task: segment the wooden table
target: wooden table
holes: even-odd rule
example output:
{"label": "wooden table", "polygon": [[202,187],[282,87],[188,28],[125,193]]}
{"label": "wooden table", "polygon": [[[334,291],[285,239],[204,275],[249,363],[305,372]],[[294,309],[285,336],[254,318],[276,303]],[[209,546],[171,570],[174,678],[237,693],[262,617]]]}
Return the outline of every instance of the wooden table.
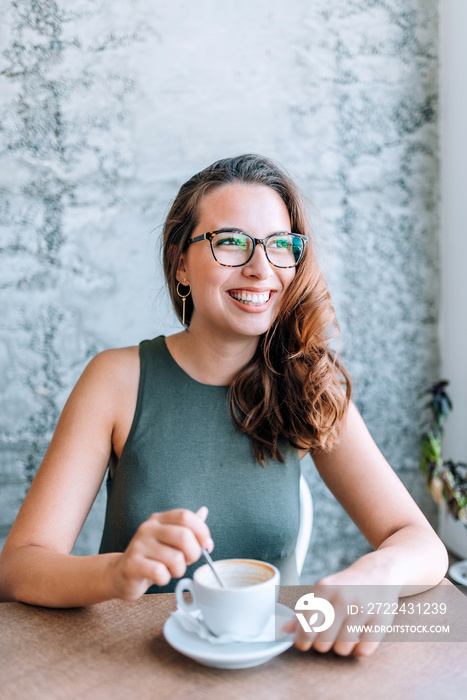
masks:
{"label": "wooden table", "polygon": [[[467,681],[467,642],[383,642],[372,656],[366,659],[344,658],[331,653],[301,652],[294,647],[261,666],[238,670],[224,670],[205,667],[183,656],[169,646],[162,635],[163,624],[175,606],[174,594],[148,595],[133,603],[113,601],[81,609],[54,610],[15,603],[0,603],[0,696],[2,700],[67,699],[73,700],[120,699],[224,700],[310,698],[314,700],[348,698],[441,700],[445,698],[466,697]],[[449,607],[467,629],[467,599],[446,580]],[[311,589],[308,585],[281,588],[280,601],[293,607],[299,596]],[[409,600],[432,601],[435,593],[428,591]]]}

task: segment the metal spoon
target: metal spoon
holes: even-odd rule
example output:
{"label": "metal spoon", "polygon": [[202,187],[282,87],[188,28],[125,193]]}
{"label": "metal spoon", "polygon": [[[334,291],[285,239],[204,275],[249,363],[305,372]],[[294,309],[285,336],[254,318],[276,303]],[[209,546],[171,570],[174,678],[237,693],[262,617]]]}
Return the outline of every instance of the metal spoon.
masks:
{"label": "metal spoon", "polygon": [[206,549],[202,547],[202,552],[207,562],[210,567],[220,586],[224,588],[226,587],[224,583],[217,572],[214,566],[214,563],[209,553]]}

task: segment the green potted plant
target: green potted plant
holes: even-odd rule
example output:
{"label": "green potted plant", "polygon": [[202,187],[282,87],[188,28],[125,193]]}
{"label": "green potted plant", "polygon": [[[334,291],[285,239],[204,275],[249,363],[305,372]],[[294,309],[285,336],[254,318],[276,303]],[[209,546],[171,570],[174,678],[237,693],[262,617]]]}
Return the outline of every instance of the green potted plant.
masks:
{"label": "green potted plant", "polygon": [[445,423],[452,408],[452,402],[446,391],[449,381],[443,380],[433,386],[429,391],[431,398],[428,405],[431,412],[431,419],[429,428],[422,436],[420,467],[426,478],[428,488],[439,509],[439,534],[448,549],[460,558],[467,559],[467,464],[460,462],[456,463],[452,460],[444,461],[442,457],[442,441]]}

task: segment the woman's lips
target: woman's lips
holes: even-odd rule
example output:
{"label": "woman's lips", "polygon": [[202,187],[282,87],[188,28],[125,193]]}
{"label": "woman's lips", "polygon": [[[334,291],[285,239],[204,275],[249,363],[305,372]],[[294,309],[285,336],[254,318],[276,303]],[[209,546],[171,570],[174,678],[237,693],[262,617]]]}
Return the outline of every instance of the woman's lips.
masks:
{"label": "woman's lips", "polygon": [[270,294],[270,290],[262,292],[255,292],[248,290],[230,290],[229,293],[236,300],[246,304],[257,305],[262,305],[269,301]]}
{"label": "woman's lips", "polygon": [[258,291],[248,290],[237,289],[228,291],[229,296],[236,305],[246,311],[263,311],[268,307],[276,292],[273,290]]}

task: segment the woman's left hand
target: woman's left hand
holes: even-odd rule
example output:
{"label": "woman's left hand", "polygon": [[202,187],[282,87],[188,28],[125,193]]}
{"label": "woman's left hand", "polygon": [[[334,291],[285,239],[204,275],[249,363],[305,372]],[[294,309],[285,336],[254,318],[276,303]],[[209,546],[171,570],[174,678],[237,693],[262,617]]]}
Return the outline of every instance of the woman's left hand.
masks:
{"label": "woman's left hand", "polygon": [[[282,628],[284,632],[295,633],[294,645],[301,651],[307,651],[311,648],[322,653],[332,650],[339,655],[368,656],[374,652],[385,635],[385,628],[392,624],[396,613],[401,586],[382,584],[386,580],[383,571],[378,572],[376,567],[371,572],[367,569],[373,555],[367,555],[345,570],[324,578],[315,585],[310,587],[310,593],[331,603],[335,616],[332,625],[326,630],[316,632],[312,631],[305,631],[297,617]],[[308,623],[310,616],[305,609],[303,613]]]}

